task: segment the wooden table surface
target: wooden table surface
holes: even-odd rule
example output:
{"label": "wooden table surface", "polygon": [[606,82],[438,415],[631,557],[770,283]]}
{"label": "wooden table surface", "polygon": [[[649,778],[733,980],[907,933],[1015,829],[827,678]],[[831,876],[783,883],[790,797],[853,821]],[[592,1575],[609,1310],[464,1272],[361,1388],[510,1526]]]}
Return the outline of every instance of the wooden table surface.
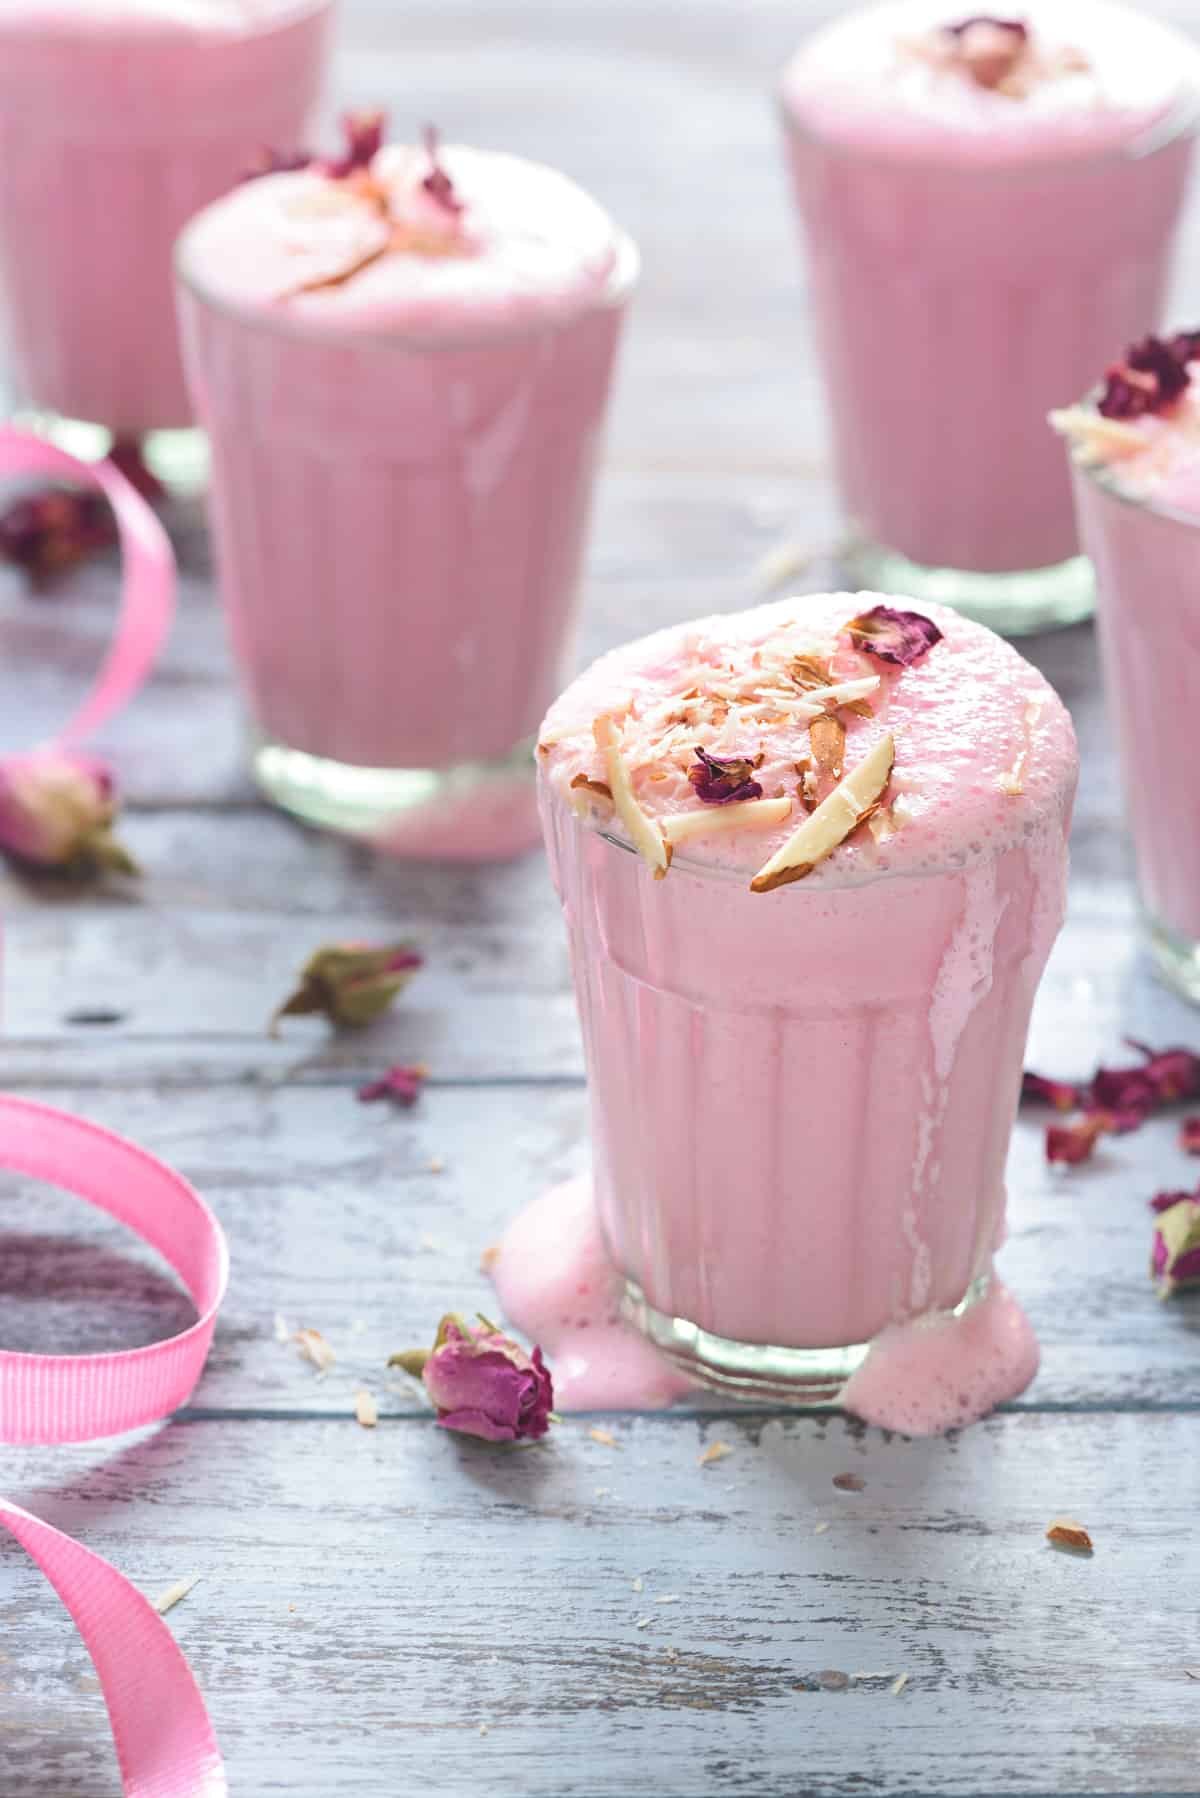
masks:
{"label": "wooden table surface", "polygon": [[[206,1378],[183,1416],[129,1440],[2,1454],[0,1489],[103,1553],[152,1593],[193,1571],[204,1576],[170,1621],[202,1682],[237,1794],[562,1798],[831,1794],[1200,1793],[1200,1633],[1197,1538],[1200,1306],[1157,1301],[1146,1276],[1149,1193],[1192,1181],[1169,1119],[1113,1143],[1065,1179],[1044,1167],[1036,1120],[1016,1132],[1004,1272],[1029,1307],[1045,1350],[1041,1375],[1023,1399],[953,1440],[908,1442],[830,1415],[707,1408],[603,1418],[615,1448],[568,1418],[545,1450],[505,1455],[447,1437],[383,1363],[390,1350],[426,1339],[442,1310],[488,1303],[478,1255],[518,1205],[587,1163],[585,1091],[563,939],[543,859],[472,871],[387,864],[260,808],[246,783],[202,518],[181,506],[170,517],[183,570],[182,616],[154,684],[105,739],[131,800],[126,836],[148,872],[138,891],[81,894],[5,880],[2,1084],[74,1108],[162,1153],[195,1182],[227,1226],[234,1274]],[[644,244],[646,272],[626,345],[587,572],[582,654],[698,612],[748,603],[789,560],[797,587],[826,584],[837,519],[768,84],[792,41],[830,5],[775,0],[346,0],[335,83],[340,102],[391,101],[398,129],[435,117],[450,134],[547,157],[592,187]],[[1086,1072],[1126,1034],[1198,1044],[1200,1019],[1156,986],[1135,943],[1125,840],[1089,628],[1029,645],[1074,710],[1085,755],[1069,920],[1039,1001],[1032,1058],[1049,1072]],[[185,1322],[189,1308],[149,1256],[72,1201],[7,1180],[0,1189],[0,1341],[15,1349],[100,1349],[156,1339]],[[0,1795],[13,1798],[108,1798],[120,1789],[95,1675],[65,1616],[23,1555],[0,1549]],[[114,570],[101,564],[45,600],[2,583],[3,747],[31,741],[61,717],[98,656],[113,616]],[[301,1019],[271,1042],[263,1020],[308,951],[323,938],[412,934],[429,963],[389,1020],[350,1040]],[[355,1082],[394,1060],[426,1060],[434,1078],[411,1114],[356,1105]],[[338,1363],[323,1380],[274,1334],[275,1314],[328,1336]],[[1042,1530],[1061,1511],[1083,1517],[1097,1541],[1090,1562],[1053,1552]],[[1200,269],[1200,218],[1193,207],[1174,316],[1191,323]],[[361,1385],[381,1401],[374,1433],[351,1415]],[[734,1453],[701,1468],[704,1445],[719,1437]],[[1151,8],[1184,21],[1190,0]]]}

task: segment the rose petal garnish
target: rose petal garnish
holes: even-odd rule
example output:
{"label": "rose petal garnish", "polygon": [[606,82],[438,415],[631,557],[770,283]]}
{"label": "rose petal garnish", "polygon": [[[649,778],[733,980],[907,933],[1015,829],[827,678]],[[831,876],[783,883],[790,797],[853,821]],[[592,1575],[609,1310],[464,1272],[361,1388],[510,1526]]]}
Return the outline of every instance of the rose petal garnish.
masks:
{"label": "rose petal garnish", "polygon": [[886,662],[903,667],[910,667],[942,639],[943,633],[933,621],[916,612],[902,611],[880,605],[848,622],[845,628],[857,648]]}
{"label": "rose petal garnish", "polygon": [[763,893],[807,876],[818,863],[826,858],[874,809],[888,786],[895,758],[895,738],[889,733],[852,769],[755,876],[750,884],[752,892]]}
{"label": "rose petal garnish", "polygon": [[1046,1160],[1053,1164],[1076,1165],[1090,1159],[1099,1137],[1113,1130],[1113,1121],[1108,1113],[1094,1110],[1069,1125],[1052,1125],[1047,1128],[1045,1142]]}
{"label": "rose petal garnish", "polygon": [[38,586],[117,541],[115,518],[102,494],[51,487],[26,493],[11,501],[0,515],[0,558],[22,569],[32,585]]}
{"label": "rose petal garnish", "polygon": [[371,109],[343,114],[340,123],[346,146],[340,158],[322,160],[319,165],[321,172],[333,179],[345,179],[368,168],[383,145],[387,116],[385,110]]}
{"label": "rose petal garnish", "polygon": [[809,725],[809,736],[814,760],[820,773],[836,782],[842,778],[844,767],[846,732],[844,724],[835,715],[824,715],[811,721]]}
{"label": "rose petal garnish", "polygon": [[688,779],[699,798],[707,804],[724,805],[732,802],[754,800],[762,797],[762,785],[753,778],[753,771],[762,758],[737,757],[717,758],[698,745],[693,752],[698,762],[688,770]]}
{"label": "rose petal garnish", "polygon": [[304,963],[296,989],[274,1012],[270,1026],[273,1034],[281,1017],[321,1013],[338,1027],[362,1027],[385,1012],[423,963],[423,958],[408,942],[379,947],[355,943],[333,943],[320,946]]}
{"label": "rose petal garnish", "polygon": [[439,205],[451,214],[460,215],[465,209],[465,204],[456,192],[453,181],[440,159],[440,137],[436,126],[429,124],[424,127],[422,141],[430,163],[429,173],[423,178],[422,185],[424,191]]}
{"label": "rose petal garnish", "polygon": [[141,872],[134,860],[112,834],[118,810],[115,782],[110,769],[98,759],[70,749],[55,748],[0,757],[0,851],[27,865],[83,879],[107,871],[131,875]]}
{"label": "rose petal garnish", "polygon": [[1141,1065],[1097,1070],[1091,1089],[1094,1103],[1115,1110],[1141,1110],[1144,1114],[1165,1105],[1200,1096],[1200,1056],[1185,1048],[1178,1047],[1156,1052],[1146,1045],[1131,1040],[1129,1044],[1145,1057]]}
{"label": "rose petal garnish", "polygon": [[1157,1216],[1152,1246],[1150,1272],[1163,1298],[1187,1287],[1200,1287],[1200,1196],[1182,1194],[1163,1194],[1151,1202]]}
{"label": "rose petal garnish", "polygon": [[1001,19],[985,15],[976,15],[942,29],[953,42],[956,63],[979,85],[991,89],[999,87],[1016,69],[1026,52],[1029,36],[1028,26],[1020,20]]}
{"label": "rose petal garnish", "polygon": [[1180,1127],[1180,1146],[1183,1151],[1189,1154],[1200,1155],[1200,1115],[1192,1115],[1182,1120]]}
{"label": "rose petal garnish", "polygon": [[1103,418],[1121,420],[1164,412],[1173,406],[1190,383],[1186,353],[1177,353],[1174,344],[1189,345],[1191,333],[1169,341],[1151,335],[1127,349],[1124,362],[1111,366],[1106,373],[1104,391],[1098,404],[1098,410]]}
{"label": "rose petal garnish", "polygon": [[611,715],[603,714],[594,721],[593,734],[596,745],[604,755],[606,776],[616,812],[629,834],[631,841],[658,879],[664,878],[670,865],[670,847],[661,831],[639,804],[633,792],[628,769],[620,752]]}
{"label": "rose petal garnish", "polygon": [[388,1099],[403,1108],[410,1108],[416,1104],[428,1076],[428,1068],[421,1063],[408,1066],[398,1065],[388,1068],[383,1075],[359,1088],[357,1096],[362,1103]]}
{"label": "rose petal garnish", "polygon": [[1068,1112],[1074,1109],[1082,1102],[1081,1089],[1075,1085],[1045,1077],[1031,1070],[1025,1070],[1022,1077],[1021,1100],[1049,1103],[1057,1111]]}
{"label": "rose petal garnish", "polygon": [[537,1345],[528,1353],[485,1318],[472,1325],[456,1314],[443,1316],[431,1351],[406,1351],[391,1357],[388,1365],[398,1365],[422,1381],[436,1409],[440,1427],[497,1443],[540,1439],[548,1432],[553,1410],[553,1380]]}
{"label": "rose petal garnish", "polygon": [[673,847],[692,838],[741,829],[768,828],[783,822],[792,810],[792,801],[785,796],[736,802],[722,806],[672,814],[662,820],[662,830],[669,844]]}

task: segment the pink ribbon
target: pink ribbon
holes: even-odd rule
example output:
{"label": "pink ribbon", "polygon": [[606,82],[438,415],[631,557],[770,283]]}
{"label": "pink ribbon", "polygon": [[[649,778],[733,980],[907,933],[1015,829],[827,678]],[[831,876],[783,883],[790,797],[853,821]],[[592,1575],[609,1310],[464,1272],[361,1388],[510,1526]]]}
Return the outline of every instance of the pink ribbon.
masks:
{"label": "pink ribbon", "polygon": [[[20,1444],[73,1442],[110,1435],[161,1419],[188,1399],[203,1368],[228,1276],[227,1247],[216,1219],[186,1180],[136,1146],[75,1116],[32,1102],[0,1094],[0,1166],[74,1192],[137,1233],[173,1267],[196,1304],[197,1322],[168,1341],[118,1353],[69,1357],[0,1352],[0,1441]],[[143,1596],[108,1562],[24,1509],[0,1497],[0,1522],[39,1566],[71,1614],[95,1666],[107,1705],[126,1798],[226,1798],[227,1784],[214,1734],[194,1678],[167,1625]],[[111,464],[86,464],[37,438],[0,426],[0,472],[53,474],[100,488],[116,515],[125,573],[121,609],[112,645],[86,700],[54,741],[71,742],[95,730],[134,695],[146,678],[165,637],[174,605],[175,565],[168,538],[150,507]]]}

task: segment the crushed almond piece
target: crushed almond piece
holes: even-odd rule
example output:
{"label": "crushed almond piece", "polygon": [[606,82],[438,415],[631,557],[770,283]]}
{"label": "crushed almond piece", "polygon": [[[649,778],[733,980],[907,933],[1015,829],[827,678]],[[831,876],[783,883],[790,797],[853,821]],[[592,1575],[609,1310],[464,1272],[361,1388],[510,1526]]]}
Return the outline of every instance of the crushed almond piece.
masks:
{"label": "crushed almond piece", "polygon": [[595,719],[593,730],[596,745],[604,754],[607,779],[616,812],[629,833],[632,843],[652,870],[656,879],[664,878],[670,865],[671,849],[661,830],[639,805],[633,793],[628,769],[617,744],[611,713]]}
{"label": "crushed almond piece", "polygon": [[808,731],[813,755],[818,771],[835,782],[843,778],[846,732],[844,724],[835,715],[825,714],[809,723]]}
{"label": "crushed almond piece", "polygon": [[274,1337],[277,1342],[282,1344],[290,1341],[293,1333],[282,1314],[277,1312],[274,1317]]}
{"label": "crushed almond piece", "polygon": [[814,1527],[814,1534],[819,1535],[827,1532],[830,1526],[828,1522],[823,1520],[817,1523]]}
{"label": "crushed almond piece", "polygon": [[355,1414],[357,1422],[364,1428],[373,1429],[378,1425],[378,1405],[372,1394],[363,1388],[355,1393]]}
{"label": "crushed almond piece", "polygon": [[1057,1546],[1088,1554],[1093,1553],[1093,1543],[1089,1533],[1083,1525],[1074,1520],[1066,1518],[1057,1518],[1051,1522],[1046,1531],[1046,1539]]}
{"label": "crushed almond piece", "polygon": [[656,1597],[654,1600],[655,1605],[663,1606],[672,1605],[680,1602],[680,1596],[671,1594]]}
{"label": "crushed almond piece", "polygon": [[907,1672],[902,1672],[892,1683],[890,1687],[890,1692],[892,1696],[899,1696],[904,1690],[908,1682],[909,1676]]}
{"label": "crushed almond piece", "polygon": [[880,807],[869,815],[866,821],[872,837],[877,844],[884,843],[896,834],[897,825],[893,807]]}
{"label": "crushed almond piece", "polygon": [[768,828],[783,822],[792,810],[792,800],[786,796],[771,798],[735,801],[721,807],[705,806],[697,810],[673,814],[661,820],[661,828],[668,845],[673,848],[692,838],[750,828]]}
{"label": "crushed almond piece", "polygon": [[592,779],[582,773],[574,775],[570,783],[571,789],[583,789],[595,796],[605,799],[611,804],[613,800],[612,788],[605,782]]}
{"label": "crushed almond piece", "polygon": [[866,1481],[863,1476],[852,1472],[847,1472],[834,1475],[831,1483],[839,1490],[854,1492],[859,1492],[865,1489]]}
{"label": "crushed almond piece", "polygon": [[480,1259],[480,1272],[490,1273],[499,1259],[501,1251],[499,1244],[493,1244],[485,1248]]}
{"label": "crushed almond piece", "polygon": [[809,655],[802,654],[794,657],[787,665],[787,672],[798,687],[803,690],[828,687],[831,683],[830,665],[828,660]]}
{"label": "crushed almond piece", "polygon": [[1121,459],[1138,454],[1147,447],[1147,438],[1135,427],[1117,420],[1108,419],[1087,407],[1077,406],[1052,411],[1049,415],[1050,426],[1068,439],[1077,460],[1085,466]]}
{"label": "crushed almond piece", "polygon": [[652,1615],[646,1615],[636,1620],[635,1624],[635,1628],[639,1630],[643,1630],[649,1627],[653,1621]]}
{"label": "crushed almond piece", "polygon": [[642,1577],[638,1576],[631,1582],[632,1586],[632,1590],[636,1593],[641,1593],[644,1588],[644,1581]]}
{"label": "crushed almond piece", "polygon": [[851,770],[754,877],[750,884],[751,892],[764,893],[805,876],[867,818],[883,798],[895,760],[895,738],[889,733]]}
{"label": "crushed almond piece", "polygon": [[336,1356],[332,1347],[320,1332],[314,1329],[300,1329],[293,1334],[292,1339],[302,1355],[314,1365],[318,1372],[319,1377],[324,1377],[335,1363]]}
{"label": "crushed almond piece", "polygon": [[186,1597],[203,1576],[199,1574],[193,1574],[179,1579],[150,1601],[153,1609],[160,1615],[164,1615]]}
{"label": "crushed almond piece", "polygon": [[608,1448],[619,1448],[620,1444],[612,1433],[599,1427],[592,1427],[587,1432],[590,1439]]}
{"label": "crushed almond piece", "polygon": [[698,1465],[702,1467],[713,1464],[731,1455],[735,1452],[732,1446],[720,1440],[714,1440],[705,1449],[699,1458]]}

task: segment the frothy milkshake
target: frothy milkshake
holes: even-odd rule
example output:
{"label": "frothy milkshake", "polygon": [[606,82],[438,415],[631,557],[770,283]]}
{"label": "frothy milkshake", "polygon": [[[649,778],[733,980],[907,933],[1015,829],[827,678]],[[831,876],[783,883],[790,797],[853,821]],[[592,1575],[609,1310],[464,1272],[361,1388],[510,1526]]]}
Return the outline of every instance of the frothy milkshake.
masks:
{"label": "frothy milkshake", "polygon": [[251,181],[199,216],[180,240],[181,307],[193,394],[212,441],[213,522],[234,650],[259,742],[256,770],[272,796],[311,819],[368,833],[408,852],[467,857],[509,852],[537,836],[528,758],[537,724],[564,675],[595,463],[622,314],[634,280],[637,253],[600,207],[561,173],[510,156],[455,146],[375,146],[367,124],[356,122],[345,159]]}
{"label": "frothy milkshake", "polygon": [[[1078,763],[1068,715],[1041,675],[988,631],[940,607],[896,614],[871,594],[801,598],[656,634],[599,660],[551,708],[539,738],[540,789],[551,860],[568,927],[592,1098],[595,1209],[628,1316],[682,1368],[706,1382],[792,1397],[835,1396],[882,1338],[885,1364],[873,1367],[863,1413],[918,1428],[919,1397],[887,1369],[981,1355],[992,1371],[959,1384],[991,1403],[1031,1378],[1037,1352],[995,1295],[971,1336],[952,1320],[983,1301],[1004,1227],[1004,1166],[1032,997],[1063,913],[1067,831]],[[554,1250],[515,1274],[501,1244],[496,1283],[518,1324],[537,1314],[537,1287],[555,1282]]]}
{"label": "frothy milkshake", "polygon": [[6,356],[19,404],[106,428],[121,438],[190,424],[191,414],[179,357],[171,272],[171,247],[185,220],[235,182],[265,144],[290,147],[301,139],[322,71],[333,0],[0,0],[0,291]]}
{"label": "frothy milkshake", "polygon": [[1200,1002],[1200,801],[1194,771],[1200,749],[1200,331],[1133,343],[1085,403],[1051,415],[1069,442],[1082,541],[1096,567],[1099,635],[1108,707],[1116,727],[1128,818],[1136,850],[1138,877],[1150,944],[1160,968],[1185,995]]}
{"label": "frothy milkshake", "polygon": [[806,242],[817,335],[828,393],[838,479],[855,538],[847,563],[864,583],[946,601],[1010,634],[1084,616],[1091,608],[1091,575],[1077,549],[1069,483],[1044,429],[1044,413],[1080,392],[1111,348],[1158,318],[1191,150],[1200,62],[1187,39],[1131,9],[1099,0],[1036,0],[998,19],[971,17],[942,0],[890,0],[832,24],[803,46],[784,74],[781,94],[790,164]]}

